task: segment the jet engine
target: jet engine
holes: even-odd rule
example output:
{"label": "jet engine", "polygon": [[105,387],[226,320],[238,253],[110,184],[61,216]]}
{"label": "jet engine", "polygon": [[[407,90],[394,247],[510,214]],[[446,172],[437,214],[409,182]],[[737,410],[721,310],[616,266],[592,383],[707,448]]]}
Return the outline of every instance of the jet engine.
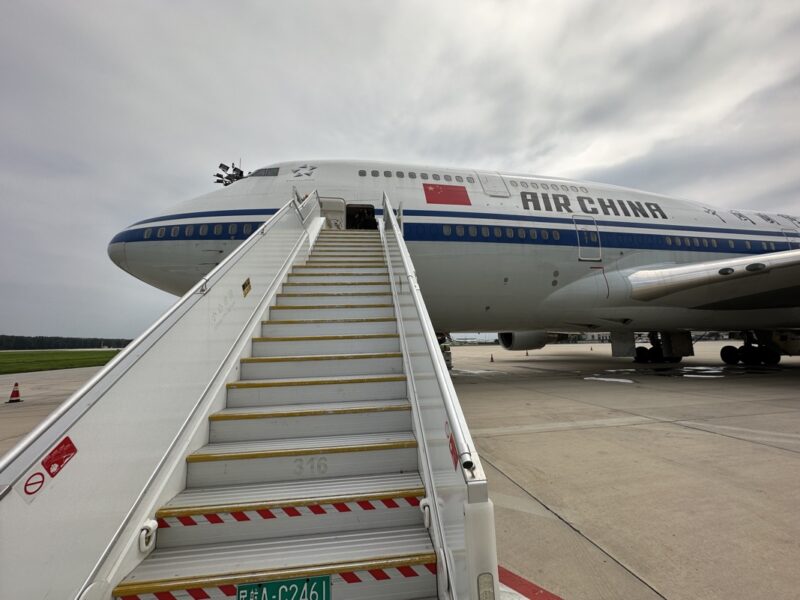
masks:
{"label": "jet engine", "polygon": [[542,348],[548,343],[557,339],[557,334],[552,334],[543,330],[537,330],[533,331],[509,332],[502,332],[498,333],[499,342],[502,347],[507,350],[533,350]]}

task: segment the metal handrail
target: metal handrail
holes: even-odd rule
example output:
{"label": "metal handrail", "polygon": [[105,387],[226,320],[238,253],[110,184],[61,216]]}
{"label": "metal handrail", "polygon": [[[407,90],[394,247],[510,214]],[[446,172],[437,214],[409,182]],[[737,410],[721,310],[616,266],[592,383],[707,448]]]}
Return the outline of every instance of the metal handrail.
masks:
{"label": "metal handrail", "polygon": [[[288,202],[263,224],[244,242],[238,246],[207,275],[200,280],[149,328],[112,359],[108,364],[54,411],[6,454],[0,460],[0,501],[50,446],[79,421],[127,371],[131,369],[145,353],[179,321],[182,316],[191,309],[215,282],[221,278],[258,240],[280,221],[280,217],[288,210],[296,210],[302,225],[305,219],[293,199]],[[24,454],[34,452],[32,459],[22,462],[18,461]],[[318,195],[316,190],[308,196],[316,196],[318,202]],[[58,423],[62,425],[55,431],[54,426]],[[40,448],[34,449],[35,444]],[[102,387],[95,387],[102,383]]]}
{"label": "metal handrail", "polygon": [[451,424],[454,440],[463,470],[470,472],[470,482],[481,478],[475,474],[475,462],[472,457],[473,451],[477,456],[471,437],[465,427],[465,420],[459,405],[454,399],[454,393],[434,330],[421,294],[414,267],[390,202],[385,192],[382,199],[384,220],[388,222],[396,234],[400,256],[406,272],[410,290],[418,313],[422,322],[422,330],[425,341],[433,361],[434,369],[438,385],[442,394],[446,413]]}

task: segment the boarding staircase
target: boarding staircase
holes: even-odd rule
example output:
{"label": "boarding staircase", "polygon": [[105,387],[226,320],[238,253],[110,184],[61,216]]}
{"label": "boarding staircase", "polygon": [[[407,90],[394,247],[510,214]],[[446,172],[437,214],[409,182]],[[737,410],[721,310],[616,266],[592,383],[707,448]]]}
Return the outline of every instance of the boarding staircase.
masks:
{"label": "boarding staircase", "polygon": [[[236,340],[165,453],[153,447],[156,465],[143,490],[132,487],[118,517],[108,519],[113,538],[92,543],[104,551],[97,557],[88,552],[80,575],[57,573],[52,582],[20,581],[27,567],[6,571],[0,562],[0,597],[34,586],[59,598],[142,600],[202,599],[273,600],[492,598],[498,589],[493,521],[483,473],[433,337],[409,257],[388,198],[384,199],[384,220],[379,231],[327,229],[316,194],[300,203],[295,198],[240,249],[226,263],[243,263],[269,235],[273,247],[291,248],[285,258],[264,254],[273,278],[260,286],[250,315],[243,304],[260,276],[209,278],[186,296],[220,292],[205,311],[207,330],[230,328]],[[16,469],[17,479],[2,487],[13,473],[14,460],[0,463],[0,518],[35,518],[37,505],[61,494],[74,499],[75,491],[59,492],[55,483],[69,482],[70,465],[34,498],[25,498],[25,483],[37,465]],[[45,438],[75,437],[77,464],[85,444],[76,426],[92,414],[90,409],[38,431],[11,455],[17,462],[48,449]],[[92,513],[107,513],[103,494],[91,494],[79,485],[85,506],[61,507],[61,517],[90,524]],[[29,572],[60,571],[52,551],[44,551],[50,560]],[[187,374],[164,372],[164,387],[179,386]],[[11,537],[1,540],[0,561],[14,554]],[[73,477],[91,477],[91,465],[85,474],[75,465]],[[115,462],[118,469],[133,459],[121,456]],[[158,340],[145,353],[157,352]],[[89,408],[101,406],[102,395]]]}

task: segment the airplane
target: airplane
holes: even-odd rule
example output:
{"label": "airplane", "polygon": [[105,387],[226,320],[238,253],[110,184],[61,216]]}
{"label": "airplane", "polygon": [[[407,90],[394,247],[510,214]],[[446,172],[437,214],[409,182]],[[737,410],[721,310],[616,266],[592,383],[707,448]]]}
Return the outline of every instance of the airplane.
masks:
{"label": "airplane", "polygon": [[[462,331],[499,332],[500,345],[509,350],[538,350],[554,338],[554,332],[610,332],[613,355],[632,357],[638,362],[677,362],[693,353],[692,330],[742,332],[743,345],[723,347],[720,358],[727,364],[777,364],[783,355],[800,354],[800,217],[759,211],[729,209],[612,185],[516,173],[355,160],[321,160],[276,163],[247,173],[221,163],[216,182],[224,186],[137,222],[115,235],[108,246],[109,257],[121,268],[148,284],[181,296],[294,195],[300,199],[317,189],[328,226],[342,229],[376,227],[384,192],[401,216],[403,231],[433,325],[438,332]],[[635,346],[636,332],[648,332],[651,347]]]}

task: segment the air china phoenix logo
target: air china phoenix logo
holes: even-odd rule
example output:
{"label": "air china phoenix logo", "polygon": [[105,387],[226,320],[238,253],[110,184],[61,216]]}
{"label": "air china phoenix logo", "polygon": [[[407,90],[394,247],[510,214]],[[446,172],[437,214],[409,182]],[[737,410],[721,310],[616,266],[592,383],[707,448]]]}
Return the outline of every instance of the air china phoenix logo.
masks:
{"label": "air china phoenix logo", "polygon": [[296,168],[292,169],[295,178],[310,177],[312,176],[317,167],[315,166],[309,166],[307,163]]}

